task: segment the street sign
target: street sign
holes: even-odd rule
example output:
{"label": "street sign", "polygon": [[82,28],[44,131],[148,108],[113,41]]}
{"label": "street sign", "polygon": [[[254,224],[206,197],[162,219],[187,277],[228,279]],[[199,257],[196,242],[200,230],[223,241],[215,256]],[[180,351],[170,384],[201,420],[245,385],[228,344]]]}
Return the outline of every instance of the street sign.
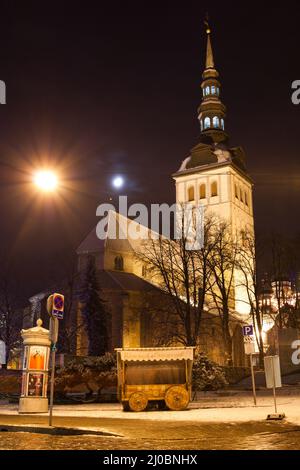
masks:
{"label": "street sign", "polygon": [[256,390],[255,380],[255,376],[253,364],[253,359],[252,357],[254,353],[255,355],[255,345],[254,330],[253,325],[244,325],[243,328],[244,342],[244,346],[245,354],[250,356],[250,362],[252,381],[253,395],[255,407],[257,405]]}
{"label": "street sign", "polygon": [[254,336],[244,336],[244,346],[245,354],[248,355],[255,354],[255,341]]}
{"label": "street sign", "polygon": [[272,389],[273,387],[278,388],[282,388],[281,374],[279,356],[277,355],[275,356],[266,356],[264,359],[265,372],[266,382],[266,387]]}
{"label": "street sign", "polygon": [[64,295],[57,293],[55,293],[48,297],[47,302],[47,309],[50,316],[55,317],[59,319],[63,319],[64,313]]}
{"label": "street sign", "polygon": [[254,330],[253,325],[247,325],[243,326],[243,335],[246,336],[253,336],[254,334]]}
{"label": "street sign", "polygon": [[49,417],[49,426],[52,426],[53,408],[54,394],[55,372],[55,367],[56,345],[58,338],[59,324],[59,320],[63,319],[64,311],[64,295],[58,293],[54,293],[48,297],[47,302],[47,309],[50,316],[50,330],[49,335],[51,342],[51,367],[50,390]]}
{"label": "street sign", "polygon": [[279,355],[269,356],[264,357],[265,376],[266,380],[266,388],[273,388],[273,393],[275,412],[274,414],[270,414],[267,416],[267,420],[281,420],[285,418],[285,413],[278,413],[277,408],[276,392],[276,388],[282,387],[281,375]]}

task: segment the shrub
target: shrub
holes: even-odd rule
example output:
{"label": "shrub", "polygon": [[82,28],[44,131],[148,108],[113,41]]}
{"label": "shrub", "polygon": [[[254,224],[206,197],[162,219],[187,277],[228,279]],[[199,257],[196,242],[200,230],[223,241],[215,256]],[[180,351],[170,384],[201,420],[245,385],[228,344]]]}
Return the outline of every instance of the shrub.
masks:
{"label": "shrub", "polygon": [[193,391],[200,391],[217,390],[226,387],[228,384],[223,369],[215,363],[202,353],[201,353],[194,359],[192,379],[193,387]]}
{"label": "shrub", "polygon": [[63,393],[66,393],[67,389],[73,388],[79,385],[84,385],[88,391],[89,398],[92,396],[94,391],[97,391],[98,399],[99,399],[102,390],[107,387],[115,386],[117,382],[116,361],[116,356],[110,353],[106,353],[105,355],[98,357],[88,357],[79,362],[75,360],[70,362],[64,367],[58,370],[56,378],[57,390]]}

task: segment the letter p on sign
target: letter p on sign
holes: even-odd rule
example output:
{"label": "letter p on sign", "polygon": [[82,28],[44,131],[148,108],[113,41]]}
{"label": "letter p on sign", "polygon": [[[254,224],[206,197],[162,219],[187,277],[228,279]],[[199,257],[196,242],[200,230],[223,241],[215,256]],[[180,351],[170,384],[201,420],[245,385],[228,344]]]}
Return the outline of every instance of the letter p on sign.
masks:
{"label": "letter p on sign", "polygon": [[253,336],[253,325],[245,325],[247,326],[243,326],[243,335],[246,336]]}

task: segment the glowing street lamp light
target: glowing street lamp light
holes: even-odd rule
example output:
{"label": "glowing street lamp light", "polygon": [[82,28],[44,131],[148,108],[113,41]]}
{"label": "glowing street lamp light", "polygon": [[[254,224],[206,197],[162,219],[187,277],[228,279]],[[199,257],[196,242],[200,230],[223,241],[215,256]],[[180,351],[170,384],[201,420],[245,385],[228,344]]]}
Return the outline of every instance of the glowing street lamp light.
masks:
{"label": "glowing street lamp light", "polygon": [[36,172],[34,176],[34,182],[37,187],[41,190],[45,192],[51,192],[53,191],[57,188],[58,184],[58,180],[56,175],[53,171],[47,170],[42,170],[37,172]]}

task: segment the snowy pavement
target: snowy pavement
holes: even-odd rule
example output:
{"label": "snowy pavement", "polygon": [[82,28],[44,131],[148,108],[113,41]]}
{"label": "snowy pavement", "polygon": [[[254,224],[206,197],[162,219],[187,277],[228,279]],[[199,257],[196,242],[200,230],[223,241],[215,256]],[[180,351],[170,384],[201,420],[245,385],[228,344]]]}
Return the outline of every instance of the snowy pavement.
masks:
{"label": "snowy pavement", "polygon": [[[197,401],[191,403],[189,409],[182,411],[147,411],[138,413],[124,412],[119,404],[108,404],[58,405],[54,407],[54,416],[70,418],[74,417],[126,420],[165,421],[171,421],[175,422],[180,421],[189,421],[205,423],[221,422],[226,423],[240,423],[265,420],[268,414],[274,413],[274,403],[271,389],[270,391],[258,392],[257,401],[257,406],[254,406],[252,394],[248,393],[236,393],[229,396],[220,396],[217,394],[205,394]],[[287,423],[300,426],[300,393],[297,389],[287,394],[278,393],[277,404],[279,413],[285,413]],[[11,405],[0,405],[0,425],[2,417],[14,416],[18,415],[18,406],[9,404]]]}

